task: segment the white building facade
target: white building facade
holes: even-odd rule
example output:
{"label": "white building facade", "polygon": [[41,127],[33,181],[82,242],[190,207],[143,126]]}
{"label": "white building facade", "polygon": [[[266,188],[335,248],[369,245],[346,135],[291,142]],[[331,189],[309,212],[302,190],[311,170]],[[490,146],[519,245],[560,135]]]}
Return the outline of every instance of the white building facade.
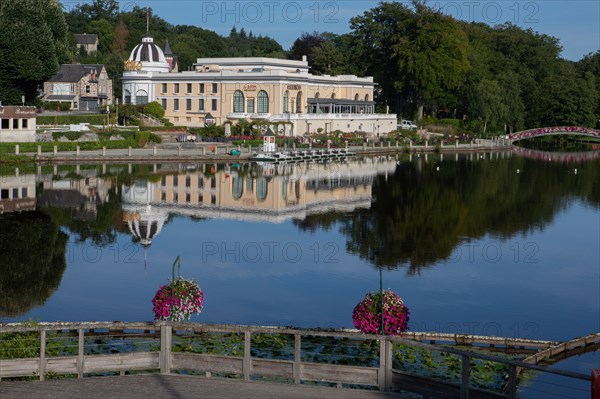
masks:
{"label": "white building facade", "polygon": [[36,108],[28,106],[0,106],[0,142],[36,142]]}
{"label": "white building facade", "polygon": [[157,100],[165,110],[165,117],[177,126],[203,127],[211,116],[218,125],[235,123],[240,119],[277,123],[276,131],[279,135],[298,136],[307,133],[328,133],[338,130],[344,132],[363,132],[373,136],[385,135],[398,127],[396,114],[376,114],[373,97],[376,84],[371,77],[358,77],[354,75],[312,75],[307,60],[300,61],[257,57],[243,58],[199,58],[190,71],[172,72],[162,50],[147,35],[141,44],[135,47],[125,65],[123,77],[123,103],[140,105]]}

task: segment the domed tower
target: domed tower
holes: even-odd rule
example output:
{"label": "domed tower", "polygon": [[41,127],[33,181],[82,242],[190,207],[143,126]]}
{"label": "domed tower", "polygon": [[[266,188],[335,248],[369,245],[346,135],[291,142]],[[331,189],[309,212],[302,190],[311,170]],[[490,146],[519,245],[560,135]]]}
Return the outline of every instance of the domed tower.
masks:
{"label": "domed tower", "polygon": [[160,74],[170,72],[170,66],[161,48],[155,44],[152,36],[147,32],[142,39],[142,42],[133,49],[128,60],[124,62],[123,85],[123,103],[128,104],[143,105],[156,99],[156,90],[152,82],[152,78]]}

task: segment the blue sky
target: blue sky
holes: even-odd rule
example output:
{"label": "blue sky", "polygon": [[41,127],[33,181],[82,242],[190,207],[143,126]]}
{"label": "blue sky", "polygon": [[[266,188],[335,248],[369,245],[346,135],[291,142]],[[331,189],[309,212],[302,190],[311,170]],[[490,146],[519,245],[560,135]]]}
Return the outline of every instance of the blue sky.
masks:
{"label": "blue sky", "polygon": [[[325,32],[348,33],[350,18],[376,6],[378,1],[349,0],[345,1],[310,0],[118,0],[122,10],[126,11],[136,6],[153,8],[155,14],[175,25],[193,25],[212,30],[226,36],[233,26],[261,35],[274,38],[287,50],[302,32]],[[600,49],[600,0],[557,0],[527,1],[509,0],[489,1],[467,0],[461,1],[429,0],[429,5],[462,20],[485,22],[491,25],[508,22],[559,38],[563,49],[562,57],[578,61],[582,56]],[[77,4],[76,0],[61,0],[67,9]]]}

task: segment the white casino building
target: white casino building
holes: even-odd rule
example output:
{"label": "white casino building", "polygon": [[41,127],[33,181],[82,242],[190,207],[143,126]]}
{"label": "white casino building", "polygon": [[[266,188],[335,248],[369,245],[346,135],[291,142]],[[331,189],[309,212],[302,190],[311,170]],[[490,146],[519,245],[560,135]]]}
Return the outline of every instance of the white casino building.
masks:
{"label": "white casino building", "polygon": [[278,133],[290,136],[339,130],[345,132],[364,132],[372,136],[384,135],[396,129],[397,119],[396,114],[376,114],[373,96],[376,84],[371,77],[358,77],[354,75],[313,75],[306,60],[300,61],[257,57],[247,58],[199,58],[190,71],[177,72],[176,62],[170,52],[166,55],[148,33],[133,50],[125,65],[122,101],[126,104],[143,104],[154,101],[159,102],[165,110],[165,117],[178,126],[201,127],[213,122],[219,125],[234,123],[239,119],[262,120],[278,123]]}

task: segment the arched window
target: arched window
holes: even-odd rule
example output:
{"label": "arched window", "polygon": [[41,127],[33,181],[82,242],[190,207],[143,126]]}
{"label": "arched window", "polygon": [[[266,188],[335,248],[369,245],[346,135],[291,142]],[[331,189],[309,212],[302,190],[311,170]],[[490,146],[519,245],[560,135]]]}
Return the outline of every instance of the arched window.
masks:
{"label": "arched window", "polygon": [[233,112],[239,113],[243,113],[244,109],[245,101],[243,93],[239,90],[234,91],[233,100]]}
{"label": "arched window", "polygon": [[331,99],[335,99],[336,98],[336,94],[334,93],[332,93],[331,98]]}
{"label": "arched window", "polygon": [[268,182],[266,178],[267,177],[259,177],[257,181],[257,191],[256,195],[259,202],[263,202],[267,197],[268,193]]}
{"label": "arched window", "polygon": [[135,104],[138,105],[144,105],[148,103],[148,93],[144,90],[138,90],[136,93],[136,97]]}
{"label": "arched window", "polygon": [[289,111],[289,104],[288,106],[289,98],[289,93],[287,90],[284,92],[283,99],[283,111],[284,113],[288,113]]}
{"label": "arched window", "polygon": [[234,200],[238,200],[242,197],[244,190],[244,181],[243,177],[234,177],[232,180],[232,193]]}
{"label": "arched window", "polygon": [[287,178],[284,178],[282,182],[282,199],[285,200],[287,199],[287,194],[288,182]]}
{"label": "arched window", "polygon": [[369,94],[366,94],[365,97],[365,101],[369,101]]}
{"label": "arched window", "polygon": [[124,93],[124,104],[131,104],[131,92],[129,90],[125,90]]}
{"label": "arched window", "polygon": [[357,94],[359,93],[355,94],[354,100],[357,101],[359,101],[359,94]]}
{"label": "arched window", "polygon": [[258,101],[257,107],[258,113],[268,113],[269,111],[269,101],[268,94],[263,90],[261,90],[258,94],[257,99],[257,103]]}
{"label": "arched window", "polygon": [[315,99],[316,99],[320,98],[320,94],[318,91],[315,95]]}
{"label": "arched window", "polygon": [[296,108],[295,112],[297,113],[301,113],[302,96],[302,92],[300,91],[299,91],[296,97]]}

